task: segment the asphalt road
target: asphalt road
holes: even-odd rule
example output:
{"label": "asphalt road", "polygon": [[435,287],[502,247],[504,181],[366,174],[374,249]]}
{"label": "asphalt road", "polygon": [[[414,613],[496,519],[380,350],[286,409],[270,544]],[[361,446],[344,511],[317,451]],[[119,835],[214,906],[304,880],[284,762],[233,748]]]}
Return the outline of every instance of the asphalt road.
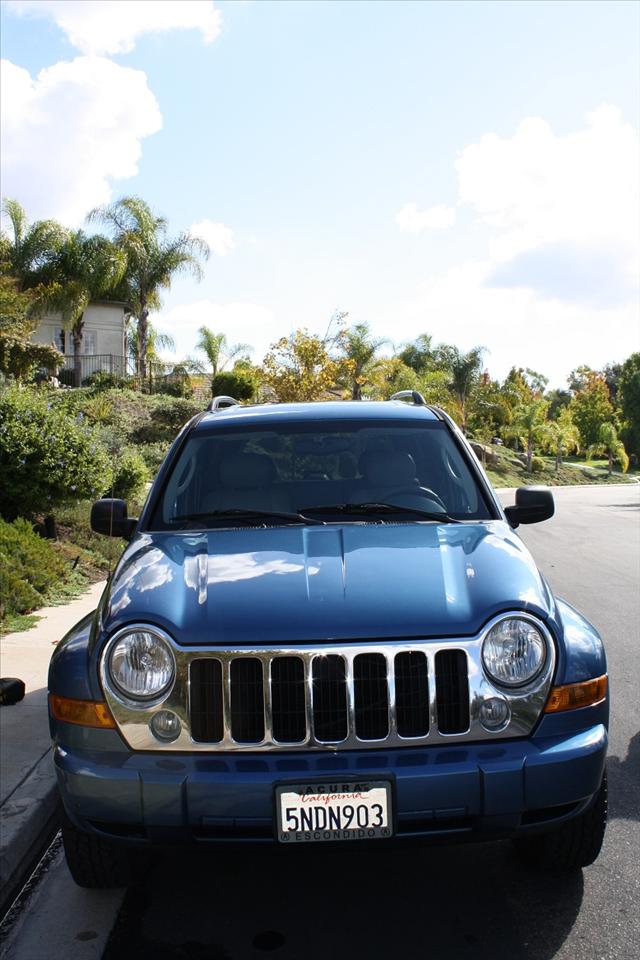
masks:
{"label": "asphalt road", "polygon": [[[609,760],[610,818],[604,850],[596,864],[569,880],[533,875],[515,861],[509,843],[393,849],[375,843],[361,851],[342,845],[232,853],[208,850],[162,858],[143,885],[127,891],[103,955],[104,960],[248,960],[269,953],[280,960],[341,960],[398,957],[402,960],[456,960],[462,958],[501,960],[602,960],[635,960],[640,950],[640,729],[638,636],[640,625],[640,486],[564,488],[557,491],[557,513],[552,521],[520,531],[555,591],[581,609],[599,628],[607,643],[613,703]],[[68,902],[64,920],[82,930],[92,926],[91,917],[69,917]],[[19,960],[40,960],[34,956],[16,954]],[[58,956],[51,942],[49,956]]]}

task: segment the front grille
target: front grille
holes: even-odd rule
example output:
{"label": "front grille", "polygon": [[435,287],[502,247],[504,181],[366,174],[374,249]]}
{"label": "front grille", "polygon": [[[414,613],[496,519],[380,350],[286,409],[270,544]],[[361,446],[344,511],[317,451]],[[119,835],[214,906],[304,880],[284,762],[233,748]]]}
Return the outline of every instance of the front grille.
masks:
{"label": "front grille", "polygon": [[361,744],[415,743],[427,739],[433,730],[446,735],[465,733],[469,728],[469,690],[467,653],[461,649],[445,649],[428,658],[422,650],[403,650],[394,654],[393,648],[386,652],[292,654],[269,650],[257,653],[225,652],[221,660],[213,653],[190,660],[189,715],[192,741],[203,744],[274,746],[299,745],[319,746],[337,744],[356,747]]}
{"label": "front grille", "polygon": [[436,671],[436,699],[439,731],[446,734],[462,733],[469,728],[469,701],[467,659],[463,650],[444,650],[438,652],[435,657]]}

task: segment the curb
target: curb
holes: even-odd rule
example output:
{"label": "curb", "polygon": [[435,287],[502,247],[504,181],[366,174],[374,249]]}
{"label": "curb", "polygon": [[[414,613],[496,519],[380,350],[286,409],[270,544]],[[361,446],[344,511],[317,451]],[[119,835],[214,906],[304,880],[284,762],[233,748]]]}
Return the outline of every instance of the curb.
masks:
{"label": "curb", "polygon": [[5,802],[0,809],[0,917],[5,913],[34,868],[59,826],[59,797],[51,750],[50,748],[34,767],[28,776]]}

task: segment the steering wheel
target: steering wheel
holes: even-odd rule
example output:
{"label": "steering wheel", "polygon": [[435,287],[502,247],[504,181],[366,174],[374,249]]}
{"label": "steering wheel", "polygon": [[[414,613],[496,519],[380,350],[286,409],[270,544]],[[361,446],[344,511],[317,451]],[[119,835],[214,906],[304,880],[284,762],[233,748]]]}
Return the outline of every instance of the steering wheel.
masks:
{"label": "steering wheel", "polygon": [[430,488],[413,486],[415,487],[401,487],[385,492],[384,498],[386,502],[390,502],[389,498],[395,499],[399,496],[405,496],[409,495],[413,498],[426,499],[431,500],[445,512],[447,512],[447,507],[438,494]]}

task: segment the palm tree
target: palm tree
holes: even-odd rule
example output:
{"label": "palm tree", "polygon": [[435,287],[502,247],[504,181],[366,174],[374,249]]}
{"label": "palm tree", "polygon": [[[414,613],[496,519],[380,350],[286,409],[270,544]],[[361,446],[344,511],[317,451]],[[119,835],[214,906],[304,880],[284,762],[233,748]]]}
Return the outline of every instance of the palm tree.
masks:
{"label": "palm tree", "polygon": [[199,328],[199,339],[196,345],[196,349],[202,351],[206,356],[211,366],[212,371],[211,376],[213,380],[217,375],[230,361],[247,357],[253,348],[245,343],[229,344],[224,333],[214,333],[209,327],[203,326]]}
{"label": "palm tree", "polygon": [[[151,322],[149,322],[147,332],[147,363],[154,365],[162,363],[160,355],[161,350],[175,351],[175,340],[168,334],[159,332]],[[132,326],[127,332],[127,346],[128,354],[135,362],[137,369],[140,360],[138,330],[136,326]]]}
{"label": "palm tree", "polygon": [[589,448],[588,453],[589,459],[594,454],[606,454],[608,459],[608,476],[611,477],[614,461],[619,463],[623,473],[628,469],[629,463],[629,459],[623,443],[618,437],[614,423],[606,422],[600,425],[598,432],[598,441]]}
{"label": "palm tree", "polygon": [[11,231],[0,233],[0,259],[3,273],[13,278],[19,292],[37,286],[42,280],[42,273],[50,264],[52,259],[59,251],[65,237],[66,231],[60,224],[53,220],[37,221],[30,225],[24,209],[18,201],[5,198],[2,204],[2,212],[9,222]]}
{"label": "palm tree", "polygon": [[209,253],[208,245],[202,240],[184,232],[173,238],[167,238],[167,220],[153,213],[147,203],[138,197],[125,197],[110,205],[95,209],[89,215],[89,220],[104,223],[112,229],[114,242],[128,259],[124,281],[126,292],[125,298],[131,305],[132,313],[137,319],[139,370],[141,376],[146,377],[149,334],[149,313],[160,306],[160,290],[169,288],[175,274],[188,271],[198,279],[202,276],[201,259],[207,260]]}
{"label": "palm tree", "polygon": [[539,397],[521,405],[516,411],[513,421],[505,432],[520,439],[526,447],[527,463],[527,471],[531,473],[534,448],[534,444],[541,441],[548,431],[548,425],[546,421],[548,402]]}
{"label": "palm tree", "polygon": [[573,422],[570,412],[566,407],[558,418],[548,423],[547,430],[550,440],[551,449],[555,452],[555,466],[556,472],[558,472],[564,456],[568,455],[571,451],[578,449],[580,436],[577,426]]}
{"label": "palm tree", "polygon": [[467,404],[470,393],[479,380],[482,364],[484,347],[475,347],[466,353],[462,353],[458,348],[453,346],[447,348],[447,365],[449,372],[449,388],[458,404],[460,410],[462,431],[466,434],[467,422]]}
{"label": "palm tree", "polygon": [[48,282],[43,298],[47,306],[60,312],[64,324],[69,327],[73,343],[74,365],[74,385],[81,386],[81,356],[84,331],[84,314],[90,302],[102,298],[109,298],[122,279],[126,266],[126,258],[123,252],[103,236],[97,235],[89,236],[81,230],[68,231],[56,256],[52,259],[42,274]]}
{"label": "palm tree", "polygon": [[341,339],[345,359],[349,362],[344,366],[348,371],[346,378],[352,391],[352,399],[358,401],[362,399],[362,389],[365,384],[370,383],[378,362],[376,354],[380,348],[389,342],[384,338],[373,338],[367,323],[359,323],[345,331]]}

